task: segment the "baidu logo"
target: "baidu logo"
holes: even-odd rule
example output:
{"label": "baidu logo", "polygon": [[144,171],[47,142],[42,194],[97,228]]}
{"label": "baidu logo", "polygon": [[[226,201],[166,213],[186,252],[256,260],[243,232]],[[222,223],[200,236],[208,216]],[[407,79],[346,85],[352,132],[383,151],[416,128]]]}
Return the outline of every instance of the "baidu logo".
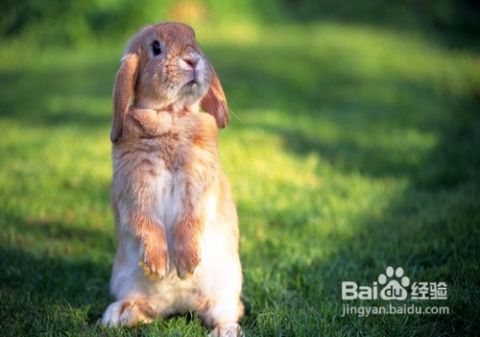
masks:
{"label": "baidu logo", "polygon": [[378,304],[367,304],[363,302],[342,303],[343,310],[342,317],[353,314],[359,317],[366,317],[372,315],[388,315],[411,314],[428,315],[445,314],[449,314],[450,310],[448,306],[436,305],[431,305],[433,302],[418,302],[418,300],[447,300],[447,284],[444,282],[413,282],[405,273],[403,267],[396,267],[388,266],[371,284],[361,285],[353,281],[342,281],[342,300],[346,301],[365,300],[378,300],[389,301]]}
{"label": "baidu logo", "polygon": [[371,285],[359,285],[353,281],[342,281],[342,300],[375,300],[380,299],[388,301],[395,300],[399,301],[409,299],[417,300],[426,299],[447,299],[447,284],[444,282],[411,282],[410,278],[405,273],[403,267],[396,267],[388,266]]}
{"label": "baidu logo", "polygon": [[380,274],[378,278],[378,284],[384,286],[380,292],[380,298],[386,300],[405,300],[409,294],[406,289],[410,284],[410,279],[406,276],[404,276],[404,271],[402,267],[399,267],[395,269],[390,266],[386,268],[385,274]]}

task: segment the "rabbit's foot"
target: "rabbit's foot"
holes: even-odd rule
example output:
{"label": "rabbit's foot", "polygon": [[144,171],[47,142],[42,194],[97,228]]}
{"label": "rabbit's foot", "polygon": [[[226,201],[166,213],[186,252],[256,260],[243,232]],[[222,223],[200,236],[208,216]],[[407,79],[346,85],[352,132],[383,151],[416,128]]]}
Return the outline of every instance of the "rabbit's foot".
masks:
{"label": "rabbit's foot", "polygon": [[187,277],[192,274],[200,262],[200,258],[199,249],[192,243],[188,244],[184,243],[179,243],[183,240],[177,240],[174,249],[174,260],[177,271],[178,276],[183,279]]}
{"label": "rabbit's foot", "polygon": [[109,305],[102,317],[102,324],[107,327],[132,326],[143,323],[151,323],[155,316],[152,308],[146,300],[126,300],[114,302]]}
{"label": "rabbit's foot", "polygon": [[152,244],[145,244],[143,248],[143,254],[142,258],[139,262],[139,266],[143,269],[145,276],[152,280],[163,279],[168,273],[169,268],[168,249],[165,244],[150,245]]}
{"label": "rabbit's foot", "polygon": [[222,324],[218,325],[210,332],[209,337],[245,337],[245,336],[239,324],[235,323],[231,323],[233,324]]}

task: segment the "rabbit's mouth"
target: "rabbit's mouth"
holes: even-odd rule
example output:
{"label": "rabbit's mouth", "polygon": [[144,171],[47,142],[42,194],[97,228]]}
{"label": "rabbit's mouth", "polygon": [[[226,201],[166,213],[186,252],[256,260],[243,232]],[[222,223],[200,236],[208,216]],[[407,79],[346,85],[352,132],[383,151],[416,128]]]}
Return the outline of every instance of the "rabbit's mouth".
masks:
{"label": "rabbit's mouth", "polygon": [[198,72],[192,72],[185,78],[183,83],[181,86],[180,92],[181,96],[189,96],[192,100],[201,97],[205,93],[207,88],[205,78],[202,73]]}
{"label": "rabbit's mouth", "polygon": [[193,86],[191,87],[198,85],[198,83],[197,79],[193,79],[189,81],[184,85],[187,86]]}
{"label": "rabbit's mouth", "polygon": [[203,82],[204,82],[200,74],[194,73],[185,79],[184,85],[183,83],[183,88],[193,93],[194,93],[201,90],[203,86]]}
{"label": "rabbit's mouth", "polygon": [[196,78],[192,78],[194,79],[190,79],[183,84],[180,90],[180,96],[183,97],[189,97],[189,99],[194,99],[200,97],[202,94],[204,89],[202,83]]}
{"label": "rabbit's mouth", "polygon": [[187,94],[194,95],[198,94],[200,88],[200,84],[197,79],[193,79],[188,81],[183,85],[182,91]]}

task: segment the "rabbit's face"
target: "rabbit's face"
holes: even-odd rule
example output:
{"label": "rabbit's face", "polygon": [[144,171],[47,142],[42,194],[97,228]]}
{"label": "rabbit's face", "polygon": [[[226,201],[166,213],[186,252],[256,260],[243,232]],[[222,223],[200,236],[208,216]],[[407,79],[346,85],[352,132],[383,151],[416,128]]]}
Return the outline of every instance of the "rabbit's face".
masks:
{"label": "rabbit's face", "polygon": [[138,46],[141,57],[139,73],[137,79],[135,104],[144,108],[162,108],[169,106],[180,108],[189,107],[199,101],[206,93],[210,85],[212,74],[207,60],[197,43],[192,28],[182,24],[155,25],[144,32]]}
{"label": "rabbit's face", "polygon": [[114,143],[122,136],[123,122],[130,105],[132,98],[136,107],[150,109],[165,109],[171,111],[196,111],[201,107],[204,111],[214,116],[218,126],[222,128],[228,124],[228,106],[222,86],[216,73],[197,44],[193,29],[186,25],[179,23],[163,23],[155,25],[147,26],[134,36],[130,42],[124,55],[116,77],[113,95],[113,105],[114,115],[111,135],[111,139]]}

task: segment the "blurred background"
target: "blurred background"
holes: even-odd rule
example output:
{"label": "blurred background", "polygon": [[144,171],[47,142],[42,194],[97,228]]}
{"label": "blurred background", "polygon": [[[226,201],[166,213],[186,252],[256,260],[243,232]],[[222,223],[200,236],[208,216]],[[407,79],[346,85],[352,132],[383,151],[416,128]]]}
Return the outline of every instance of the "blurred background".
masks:
{"label": "blurred background", "polygon": [[[231,125],[220,133],[221,162],[230,180],[239,210],[246,314],[242,322],[248,336],[473,336],[479,329],[480,298],[480,187],[480,4],[473,0],[338,1],[328,0],[292,0],[236,1],[202,0],[157,1],[87,0],[83,1],[3,0],[0,4],[0,280],[0,330],[4,336],[200,336],[208,333],[199,320],[188,314],[134,329],[108,330],[97,323],[109,301],[108,283],[115,246],[114,228],[109,203],[111,176],[110,146],[111,94],[114,76],[128,38],[143,25],[166,20],[184,21],[194,27],[200,43],[218,72],[230,104]],[[412,280],[448,283],[448,300],[442,303],[425,301],[421,305],[448,305],[451,315],[387,315],[364,318],[353,316],[342,317],[341,282],[347,280],[370,285],[388,265],[401,266]]]}
{"label": "blurred background", "polygon": [[[479,4],[473,0],[445,0],[433,1],[411,0],[404,1],[395,0],[388,3],[378,0],[362,0],[353,5],[331,0],[268,0],[256,1],[252,0],[238,1],[204,0],[141,0],[133,2],[124,0],[46,1],[27,0],[22,2],[6,0],[0,5],[1,15],[0,32],[3,38],[29,37],[41,43],[56,44],[77,44],[86,40],[102,38],[121,38],[149,22],[155,22],[166,19],[186,22],[197,25],[205,24],[209,26],[222,24],[230,27],[239,23],[259,24],[268,26],[277,24],[298,23],[313,23],[323,20],[380,25],[414,30],[420,28],[438,33],[436,37],[449,40],[453,43],[465,46],[470,44],[463,39],[475,40],[480,26],[478,14]],[[462,41],[457,40],[461,35]]]}
{"label": "blurred background", "polygon": [[397,28],[416,29],[421,28],[436,34],[436,38],[446,39],[456,45],[469,46],[478,37],[479,23],[479,3],[474,0],[441,0],[435,1],[413,0],[395,0],[387,2],[380,0],[361,0],[354,5],[331,0],[268,0],[258,1],[250,0],[240,1],[202,0],[171,0],[155,1],[141,0],[133,2],[124,0],[87,0],[79,2],[64,0],[55,1],[29,0],[24,1],[4,0],[0,6],[1,15],[0,32],[4,38],[30,37],[40,43],[61,44],[77,44],[86,40],[102,38],[120,39],[148,22],[155,22],[166,19],[186,22],[197,25],[217,26],[221,24],[231,27],[239,23],[267,25],[299,23],[307,24],[325,20],[361,24],[372,24]]}

